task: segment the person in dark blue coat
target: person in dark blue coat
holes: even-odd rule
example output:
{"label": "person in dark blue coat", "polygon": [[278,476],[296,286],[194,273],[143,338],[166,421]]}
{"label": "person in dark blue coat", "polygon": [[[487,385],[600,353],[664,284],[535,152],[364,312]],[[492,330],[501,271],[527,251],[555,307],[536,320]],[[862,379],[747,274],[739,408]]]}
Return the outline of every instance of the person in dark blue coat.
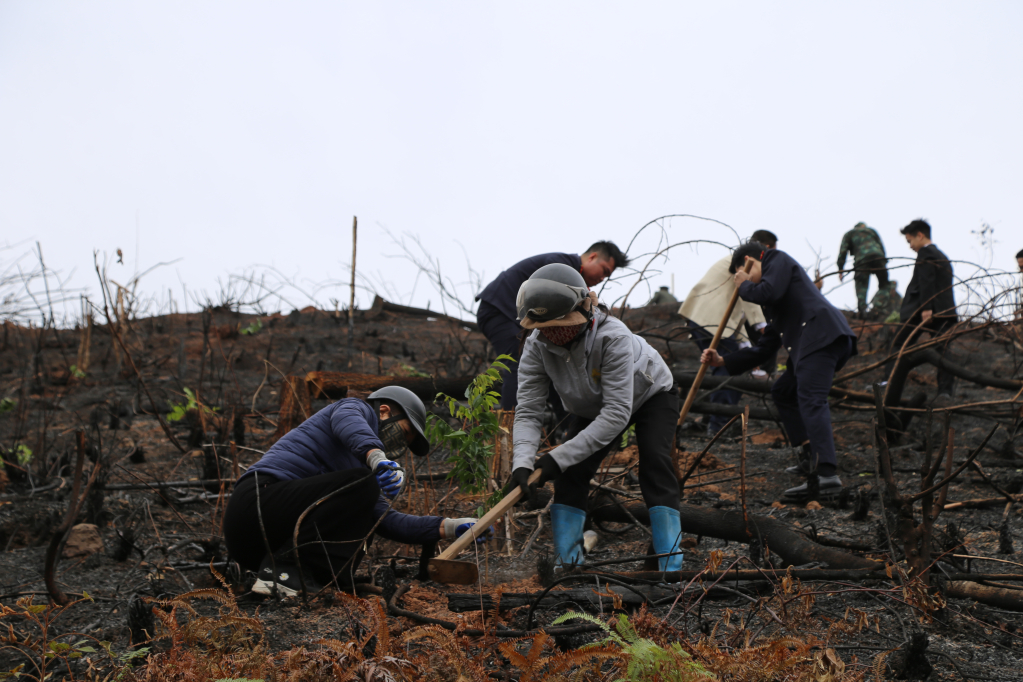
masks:
{"label": "person in dark blue coat", "polygon": [[[786,253],[774,249],[768,250],[756,241],[739,246],[733,254],[731,268],[740,297],[745,301],[761,305],[768,323],[755,346],[722,356],[710,348],[702,353],[701,361],[716,367],[724,366],[731,375],[749,371],[783,346],[789,353],[786,370],[772,387],[772,394],[791,443],[800,446],[799,464],[786,471],[807,475],[808,481],[784,492],[790,499],[805,499],[814,496],[817,484],[821,495],[830,496],[839,493],[843,484],[837,473],[837,460],[827,399],[834,375],[856,351],[856,337],[842,312],[828,302],[796,261]],[[754,262],[748,275],[742,270],[748,261]]]}
{"label": "person in dark blue coat", "polygon": [[[521,285],[535,272],[543,266],[554,263],[563,263],[580,272],[588,287],[594,287],[612,274],[616,268],[625,267],[629,262],[627,257],[613,242],[601,241],[593,244],[581,255],[565,253],[547,253],[524,259],[500,273],[475,299],[480,302],[477,312],[477,321],[481,331],[491,343],[497,355],[505,354],[519,360],[519,336],[522,331],[517,318],[516,298]],[[502,372],[501,399],[501,409],[513,410],[517,403],[517,363],[510,363],[509,372]]]}
{"label": "person in dark blue coat", "polygon": [[[408,515],[392,510],[388,498],[397,497],[404,485],[404,472],[394,460],[410,449],[417,456],[428,455],[430,448],[424,433],[426,410],[421,400],[407,389],[391,385],[369,395],[366,401],[350,397],[326,406],[276,442],[237,482],[224,515],[223,530],[229,554],[244,569],[258,572],[253,592],[270,595],[274,587],[285,596],[295,596],[300,587],[297,562],[310,581],[324,586],[336,580],[339,587],[350,589],[356,568],[374,533],[403,543],[422,544],[458,537],[476,520]],[[303,513],[299,528],[296,563],[293,535]]]}

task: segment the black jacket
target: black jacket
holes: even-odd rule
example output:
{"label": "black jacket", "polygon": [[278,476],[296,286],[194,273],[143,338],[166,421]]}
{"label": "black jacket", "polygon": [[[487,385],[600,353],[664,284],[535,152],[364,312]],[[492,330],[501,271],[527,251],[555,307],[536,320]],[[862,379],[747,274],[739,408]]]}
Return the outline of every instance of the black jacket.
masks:
{"label": "black jacket", "polygon": [[516,299],[520,286],[538,269],[543,266],[554,263],[562,263],[579,270],[581,266],[581,258],[578,254],[556,253],[547,253],[522,260],[503,271],[481,293],[476,296],[476,301],[484,301],[497,308],[507,317],[513,320],[517,320]]}
{"label": "black jacket", "polygon": [[789,255],[776,249],[764,252],[761,263],[762,273],[761,283],[745,282],[738,288],[742,300],[761,305],[768,322],[757,345],[725,356],[725,365],[730,374],[737,374],[754,368],[768,358],[780,347],[785,346],[794,365],[803,357],[827,346],[840,337],[847,336],[852,339],[852,355],[856,354],[856,338],[843,313],[829,303],[812,282],[802,267]]}
{"label": "black jacket", "polygon": [[946,255],[933,244],[929,244],[918,251],[911,281],[906,290],[900,311],[901,321],[906,322],[919,315],[925,310],[931,310],[934,315],[940,317],[954,317],[956,305],[953,288],[953,268]]}

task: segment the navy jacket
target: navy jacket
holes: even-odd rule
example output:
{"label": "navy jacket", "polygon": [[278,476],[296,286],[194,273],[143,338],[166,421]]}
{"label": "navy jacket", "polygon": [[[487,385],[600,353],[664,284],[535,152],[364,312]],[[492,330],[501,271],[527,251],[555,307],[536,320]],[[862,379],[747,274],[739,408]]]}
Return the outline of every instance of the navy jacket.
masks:
{"label": "navy jacket", "polygon": [[802,267],[789,254],[773,249],[764,252],[761,263],[762,277],[760,283],[744,282],[739,288],[739,295],[743,300],[761,305],[768,322],[756,347],[723,356],[729,373],[734,374],[753,368],[783,345],[788,351],[792,364],[798,364],[800,358],[827,346],[841,336],[849,336],[852,340],[851,356],[856,354],[856,338],[843,313],[829,303],[812,282]]}
{"label": "navy jacket", "polygon": [[[347,398],[326,406],[276,442],[241,478],[249,476],[258,471],[281,480],[295,480],[342,470],[361,468],[369,472],[364,457],[373,448],[384,449],[378,434],[379,426],[377,414],[369,404],[357,398]],[[441,517],[408,515],[391,510],[376,529],[385,538],[411,544],[420,544],[438,540]],[[378,520],[389,508],[388,500],[381,495],[372,510],[373,518]]]}
{"label": "navy jacket", "polygon": [[931,310],[934,315],[951,317],[956,315],[956,306],[953,288],[953,268],[946,255],[933,244],[929,244],[918,251],[912,277],[905,294],[900,311],[901,320],[905,323],[925,310]]}
{"label": "navy jacket", "polygon": [[500,273],[481,293],[477,295],[476,300],[486,302],[497,308],[506,316],[512,320],[517,320],[516,300],[519,288],[536,270],[545,265],[556,263],[564,263],[578,271],[581,267],[581,257],[575,254],[561,253],[547,253],[524,259]]}

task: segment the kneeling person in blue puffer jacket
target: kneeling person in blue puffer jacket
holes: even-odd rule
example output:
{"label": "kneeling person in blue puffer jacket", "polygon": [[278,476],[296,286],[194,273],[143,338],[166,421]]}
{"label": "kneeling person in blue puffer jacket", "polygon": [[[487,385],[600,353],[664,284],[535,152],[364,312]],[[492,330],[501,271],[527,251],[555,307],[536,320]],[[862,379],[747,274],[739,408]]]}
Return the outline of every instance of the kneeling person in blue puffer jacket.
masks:
{"label": "kneeling person in blue puffer jacket", "polygon": [[[301,587],[295,553],[309,589],[336,581],[339,587],[350,590],[357,567],[374,533],[407,544],[425,544],[462,535],[476,520],[410,515],[391,510],[388,498],[394,499],[404,487],[405,474],[394,460],[410,448],[415,455],[426,456],[430,448],[424,433],[426,410],[421,400],[408,389],[391,385],[369,395],[365,401],[351,397],[326,406],[282,438],[238,480],[225,512],[223,530],[229,553],[244,569],[258,572],[253,592],[269,595],[275,586],[285,596],[295,596]],[[297,546],[293,539],[296,525],[304,513],[298,532]]]}

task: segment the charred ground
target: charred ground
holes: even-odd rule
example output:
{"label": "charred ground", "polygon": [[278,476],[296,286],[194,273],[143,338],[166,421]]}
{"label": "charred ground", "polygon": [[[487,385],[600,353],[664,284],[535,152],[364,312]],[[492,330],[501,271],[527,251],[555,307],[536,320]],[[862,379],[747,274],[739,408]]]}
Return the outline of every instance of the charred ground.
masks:
{"label": "charred ground", "polygon": [[[348,655],[348,667],[384,661],[381,639],[440,620],[390,653],[416,662],[410,678],[457,679],[456,669],[507,679],[523,678],[525,668],[496,646],[512,631],[528,631],[572,610],[604,615],[645,605],[633,618],[643,635],[660,642],[678,641],[711,671],[730,679],[874,678],[915,671],[910,642],[924,647],[933,679],[1015,679],[1023,659],[1023,592],[1009,575],[966,581],[963,574],[1022,574],[1019,405],[1011,388],[983,384],[1019,381],[1020,328],[1009,325],[973,325],[954,340],[951,361],[978,381],[960,380],[955,402],[927,415],[934,394],[934,366],[916,366],[883,416],[887,430],[877,431],[872,385],[889,378],[882,366],[867,370],[838,385],[833,411],[841,474],[850,492],[836,503],[793,505],[779,499],[794,480],[783,471],[793,460],[760,382],[740,383],[752,415],[745,447],[737,424],[712,445],[686,486],[689,526],[701,530],[687,541],[685,570],[736,568],[767,571],[754,580],[736,576],[672,585],[640,575],[643,559],[607,564],[596,574],[568,581],[528,613],[550,576],[543,563],[551,541],[546,521],[529,546],[547,499],[518,511],[511,543],[500,538],[480,553],[482,584],[478,589],[419,582],[419,550],[376,539],[361,570],[367,581],[360,600],[332,594],[301,602],[255,599],[247,590],[252,580],[230,569],[219,528],[230,480],[271,445],[281,426],[281,396],[313,371],[355,373],[346,393],[357,396],[377,375],[450,392],[490,364],[492,350],[472,325],[381,303],[355,315],[352,350],[345,316],[310,308],[287,315],[253,316],[219,308],[76,329],[28,328],[5,324],[0,341],[0,442],[6,454],[0,505],[0,589],[15,639],[0,654],[1,670],[10,670],[43,651],[61,632],[93,637],[124,653],[147,632],[161,636],[130,674],[147,679],[190,679],[187,675],[272,676],[296,656],[321,672]],[[649,544],[634,484],[635,447],[627,447],[610,461],[603,488],[594,490],[593,525],[602,538],[589,563],[647,555]],[[904,574],[914,559],[900,524],[896,498],[921,491],[921,471],[936,462],[952,428],[953,467],[978,453],[949,486],[942,508],[926,541],[933,561],[942,558],[926,590]],[[47,636],[15,600],[49,603],[45,574],[47,548],[68,519],[80,433],[84,434],[84,479],[96,479],[72,522],[97,525],[104,549],[57,562],[52,582],[76,603],[55,615]],[[401,512],[470,515],[480,500],[462,495],[444,480],[446,452],[408,465],[417,480],[395,505]],[[671,306],[628,310],[624,320],[660,350],[683,386],[696,368],[697,352]],[[886,358],[892,331],[883,325],[854,322],[861,352],[841,373],[852,374]],[[576,621],[542,646],[547,657],[604,637]],[[709,442],[696,424],[680,432],[683,470]],[[867,558],[893,567],[868,576],[811,573],[836,567],[855,571]],[[58,675],[85,675],[85,658],[51,662]],[[319,640],[363,643],[342,655]],[[206,669],[185,654],[195,651],[222,667]],[[799,581],[770,571],[794,565]],[[308,406],[316,410],[328,402],[313,391]],[[179,596],[203,588],[220,589],[215,595]],[[231,592],[210,572],[211,565],[225,577]]]}

